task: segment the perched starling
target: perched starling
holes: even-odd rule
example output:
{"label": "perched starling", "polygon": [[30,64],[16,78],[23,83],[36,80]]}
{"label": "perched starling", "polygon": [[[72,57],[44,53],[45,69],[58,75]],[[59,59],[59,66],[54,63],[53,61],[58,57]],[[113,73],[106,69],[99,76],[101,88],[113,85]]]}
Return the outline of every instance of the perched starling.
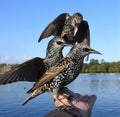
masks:
{"label": "perched starling", "polygon": [[4,84],[20,81],[29,81],[34,82],[39,80],[41,76],[45,73],[47,69],[53,65],[63,57],[62,52],[62,51],[64,47],[65,46],[69,45],[69,44],[65,42],[65,41],[60,38],[53,38],[49,43],[46,51],[47,53],[46,52],[46,57],[44,59],[39,57],[36,57],[23,63],[24,64],[21,64],[11,70],[0,76],[0,85],[3,84]]}
{"label": "perched starling", "polygon": [[41,39],[46,38],[52,35],[55,36],[62,37],[63,39],[72,43],[78,42],[79,43],[83,42],[84,38],[86,41],[86,43],[89,47],[90,45],[90,35],[89,26],[87,21],[83,20],[83,18],[82,14],[78,13],[73,14],[73,16],[71,16],[67,13],[62,13],[64,14],[61,14],[50,23],[44,30],[40,36],[38,42],[42,41],[41,40]]}
{"label": "perched starling", "polygon": [[28,92],[29,93],[30,93],[29,97],[24,101],[23,105],[29,101],[31,99],[47,91],[51,91],[53,92],[53,96],[56,100],[58,96],[58,91],[60,91],[60,89],[72,82],[72,81],[76,79],[76,78],[79,74],[82,69],[84,57],[88,55],[89,54],[93,54],[91,53],[97,54],[101,54],[101,53],[95,50],[94,50],[82,42],[83,43],[77,44],[75,45],[66,56],[67,57],[63,58],[53,66],[48,69],[45,73],[40,79]]}

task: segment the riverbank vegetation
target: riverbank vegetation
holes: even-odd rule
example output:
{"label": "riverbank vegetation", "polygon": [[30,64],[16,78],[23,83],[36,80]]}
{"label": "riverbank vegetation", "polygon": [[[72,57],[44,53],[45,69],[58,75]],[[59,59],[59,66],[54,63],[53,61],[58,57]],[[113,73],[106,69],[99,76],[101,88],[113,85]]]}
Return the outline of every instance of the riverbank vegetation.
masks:
{"label": "riverbank vegetation", "polygon": [[83,70],[82,68],[82,73],[120,73],[120,61],[114,62],[106,62],[103,60],[102,59],[100,63],[99,61],[95,59],[91,59],[89,63],[84,63]]}

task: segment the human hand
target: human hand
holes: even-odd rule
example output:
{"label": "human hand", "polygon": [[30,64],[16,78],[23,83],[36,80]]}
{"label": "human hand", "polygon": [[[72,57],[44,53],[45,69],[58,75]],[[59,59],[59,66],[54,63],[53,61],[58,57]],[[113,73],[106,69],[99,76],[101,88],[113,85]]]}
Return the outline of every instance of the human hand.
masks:
{"label": "human hand", "polygon": [[[90,96],[86,94],[83,94],[81,95],[77,93],[74,93],[67,88],[63,88],[62,92],[60,92],[58,96],[58,100],[55,100],[54,102],[56,107],[60,107],[65,105],[64,104],[67,106],[75,107],[76,108],[80,109],[81,114],[82,112],[83,117],[90,117],[92,109],[97,98],[95,95],[90,95]],[[74,97],[72,98],[69,97]],[[66,98],[67,97],[69,98]]]}

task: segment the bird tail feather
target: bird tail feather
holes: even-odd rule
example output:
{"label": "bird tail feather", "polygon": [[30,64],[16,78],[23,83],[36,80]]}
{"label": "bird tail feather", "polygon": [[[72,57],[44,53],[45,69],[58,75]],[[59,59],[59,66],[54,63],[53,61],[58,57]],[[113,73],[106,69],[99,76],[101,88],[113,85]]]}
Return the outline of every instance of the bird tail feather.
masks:
{"label": "bird tail feather", "polygon": [[22,104],[22,107],[24,105],[29,101],[39,95],[45,92],[46,91],[42,91],[42,90],[38,88],[39,89],[34,90],[25,100]]}
{"label": "bird tail feather", "polygon": [[29,96],[28,96],[22,104],[22,107],[24,105],[33,98],[35,98],[31,95]]}

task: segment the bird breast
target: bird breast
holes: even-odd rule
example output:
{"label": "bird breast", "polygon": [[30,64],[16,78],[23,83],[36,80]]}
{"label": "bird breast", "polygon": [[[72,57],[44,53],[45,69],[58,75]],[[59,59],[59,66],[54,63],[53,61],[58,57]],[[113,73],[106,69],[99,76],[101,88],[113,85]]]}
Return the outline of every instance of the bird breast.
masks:
{"label": "bird breast", "polygon": [[58,75],[51,80],[53,81],[49,81],[51,82],[47,84],[50,85],[48,87],[52,88],[50,89],[59,88],[65,86],[70,83],[75,79],[76,79],[76,78],[79,74],[81,70],[82,66],[82,64],[80,64],[79,66],[78,61],[74,60],[72,62],[72,60],[68,63],[68,67]]}

